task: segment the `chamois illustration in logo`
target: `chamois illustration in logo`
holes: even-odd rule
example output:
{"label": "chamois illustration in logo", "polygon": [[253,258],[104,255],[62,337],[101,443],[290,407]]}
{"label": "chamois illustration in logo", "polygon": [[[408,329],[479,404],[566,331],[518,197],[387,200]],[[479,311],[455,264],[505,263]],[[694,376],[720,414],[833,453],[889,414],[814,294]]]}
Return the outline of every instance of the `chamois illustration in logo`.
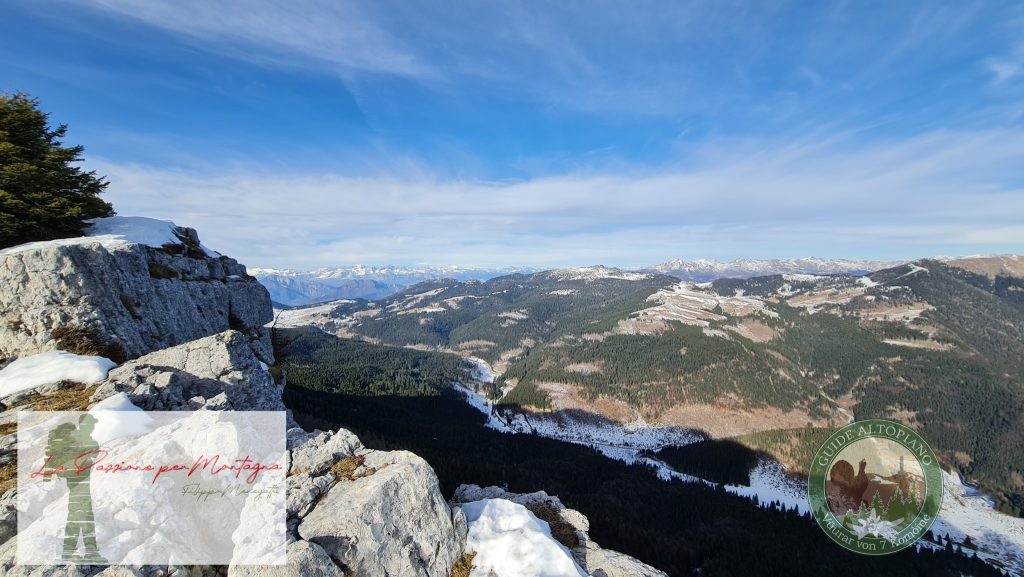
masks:
{"label": "chamois illustration in logo", "polygon": [[[47,461],[50,469],[56,471],[55,475],[65,480],[69,490],[68,513],[64,534],[62,561],[77,564],[105,564],[106,560],[100,555],[97,543],[90,482],[92,465],[99,446],[92,436],[97,420],[92,414],[85,414],[80,417],[78,427],[71,423],[64,423],[50,431],[46,451]],[[80,540],[84,547],[84,554],[78,555]]]}

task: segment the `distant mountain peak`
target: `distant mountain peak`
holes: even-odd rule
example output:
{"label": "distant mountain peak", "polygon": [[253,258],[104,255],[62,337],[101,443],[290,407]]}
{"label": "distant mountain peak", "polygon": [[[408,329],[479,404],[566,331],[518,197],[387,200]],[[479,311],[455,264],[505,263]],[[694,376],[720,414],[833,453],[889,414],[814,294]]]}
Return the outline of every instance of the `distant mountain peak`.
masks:
{"label": "distant mountain peak", "polygon": [[721,262],[714,259],[699,259],[691,261],[676,259],[653,266],[650,270],[669,275],[685,280],[704,282],[722,278],[747,278],[779,274],[811,274],[818,275],[841,274],[852,274],[859,275],[901,264],[900,262],[840,259],[825,259],[817,257],[807,257],[792,259],[738,259],[728,262]]}
{"label": "distant mountain peak", "polygon": [[255,268],[248,269],[269,291],[274,302],[289,306],[301,306],[343,299],[356,298],[373,300],[387,297],[407,287],[421,282],[447,278],[463,281],[482,280],[516,272],[530,272],[529,269],[507,267],[490,269],[469,267],[416,265],[359,265],[337,267],[323,267],[308,271],[298,271],[290,269]]}
{"label": "distant mountain peak", "polygon": [[552,270],[546,273],[549,278],[560,280],[587,280],[608,279],[631,280],[642,280],[650,278],[650,274],[639,272],[632,272],[624,271],[618,268],[599,265],[594,266],[565,268]]}
{"label": "distant mountain peak", "polygon": [[974,255],[963,257],[939,257],[935,259],[949,265],[991,278],[998,276],[1011,276],[1024,278],[1024,257],[1017,255]]}

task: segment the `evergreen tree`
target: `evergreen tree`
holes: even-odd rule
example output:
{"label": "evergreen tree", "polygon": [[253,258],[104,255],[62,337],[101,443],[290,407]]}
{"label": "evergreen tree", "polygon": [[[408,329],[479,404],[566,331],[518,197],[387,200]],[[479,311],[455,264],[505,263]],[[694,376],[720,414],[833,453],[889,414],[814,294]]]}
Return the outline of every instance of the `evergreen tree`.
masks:
{"label": "evergreen tree", "polygon": [[888,504],[885,518],[892,521],[899,519],[905,519],[907,516],[908,503],[900,487],[897,487],[896,491],[890,499]]}
{"label": "evergreen tree", "polygon": [[61,140],[66,134],[67,126],[63,124],[51,129],[48,114],[40,110],[37,100],[23,93],[10,94],[2,93],[0,97],[0,248],[28,242],[81,235],[88,219],[113,215],[112,206],[98,197],[109,184],[93,171],[86,171],[74,165],[82,160],[83,146],[64,146]]}
{"label": "evergreen tree", "polygon": [[880,493],[877,490],[872,498],[870,509],[876,511],[880,517],[884,517],[885,507],[881,499]]}

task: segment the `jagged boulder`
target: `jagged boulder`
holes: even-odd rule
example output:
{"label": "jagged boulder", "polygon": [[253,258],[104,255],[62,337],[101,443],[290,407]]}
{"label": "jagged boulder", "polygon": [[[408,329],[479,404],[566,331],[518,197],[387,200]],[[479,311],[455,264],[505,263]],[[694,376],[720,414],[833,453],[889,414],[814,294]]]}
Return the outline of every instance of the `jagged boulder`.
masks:
{"label": "jagged boulder", "polygon": [[452,567],[462,555],[465,541],[465,523],[454,516],[441,494],[436,476],[426,461],[414,454],[404,451],[371,451],[364,455],[360,468],[352,471],[349,478],[340,478],[298,525],[298,536],[322,547],[330,557],[356,575],[386,575],[392,577],[447,577]]}
{"label": "jagged boulder", "polygon": [[345,573],[319,545],[300,540],[288,544],[288,564],[281,566],[230,566],[228,572],[228,577],[343,577]]}
{"label": "jagged boulder", "polygon": [[107,380],[98,387],[90,400],[97,402],[123,391],[135,405],[146,410],[195,410],[202,409],[225,410],[229,409],[258,411],[285,410],[281,397],[281,389],[275,383],[266,366],[256,355],[254,339],[238,331],[228,331],[148,354],[110,371]]}
{"label": "jagged boulder", "polygon": [[[557,497],[548,495],[544,490],[532,493],[512,493],[498,487],[490,487],[482,488],[476,485],[462,485],[456,489],[453,499],[454,505],[487,499],[505,499],[524,506],[543,517],[547,516],[541,508],[554,513],[555,517],[544,519],[550,524],[558,524],[571,529],[575,534],[574,545],[570,549],[576,563],[592,577],[666,577],[665,573],[628,555],[603,548],[589,538],[589,520],[580,512],[566,507]],[[557,531],[552,526],[553,534]]]}
{"label": "jagged boulder", "polygon": [[[131,237],[108,235],[29,244],[0,250],[0,358],[23,356],[49,350],[89,347],[118,362],[230,329],[262,335],[264,325],[273,318],[269,293],[234,260],[203,249],[194,230],[151,219],[121,219],[150,223],[148,227],[164,227],[168,243],[156,246],[131,241]],[[270,349],[265,345],[260,351],[267,354]]]}

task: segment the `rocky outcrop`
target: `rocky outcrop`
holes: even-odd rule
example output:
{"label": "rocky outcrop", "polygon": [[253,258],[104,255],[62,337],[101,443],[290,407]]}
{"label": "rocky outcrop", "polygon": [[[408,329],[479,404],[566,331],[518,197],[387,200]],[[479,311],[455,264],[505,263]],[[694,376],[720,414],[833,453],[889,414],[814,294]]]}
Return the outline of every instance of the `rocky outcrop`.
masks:
{"label": "rocky outcrop", "polygon": [[441,494],[435,473],[422,458],[405,451],[369,451],[349,479],[340,478],[298,525],[299,536],[320,546],[334,559],[358,575],[378,575],[418,577],[447,577],[451,568],[461,556],[465,542],[465,522],[454,517]]}
{"label": "rocky outcrop", "polygon": [[[304,431],[289,418],[287,445],[289,452],[289,472],[287,478],[288,566],[233,566],[228,569],[229,576],[257,576],[324,575],[446,577],[466,550],[467,520],[458,504],[488,498],[503,498],[528,506],[546,505],[576,532],[577,543],[571,552],[579,566],[595,577],[656,577],[664,574],[627,555],[604,549],[589,538],[587,518],[546,493],[514,494],[495,487],[460,486],[450,508],[441,493],[435,473],[423,459],[406,451],[385,452],[365,448],[356,436],[343,429],[334,432]],[[137,406],[150,410],[283,410],[281,391],[255,353],[262,344],[237,331],[228,331],[142,356],[111,371],[90,397],[90,405],[122,392]],[[0,572],[12,575],[56,574],[81,575],[189,575],[198,577],[218,574],[214,568],[105,568],[15,566],[16,489],[0,495]],[[47,396],[63,394],[61,387],[50,384],[35,388],[31,393]],[[14,446],[14,433],[0,438],[0,448]],[[15,411],[0,414],[0,424],[14,422]]]}
{"label": "rocky outcrop", "polygon": [[146,410],[172,411],[177,410],[229,410],[278,411],[285,410],[281,397],[281,387],[275,384],[264,363],[259,360],[258,354],[263,348],[263,341],[232,330],[145,355],[110,371],[107,380],[101,384],[91,398],[91,402],[97,402],[123,391],[135,405]]}
{"label": "rocky outcrop", "polygon": [[[122,365],[110,371],[96,389],[74,388],[63,382],[46,383],[2,400],[0,419],[0,472],[9,473],[15,465],[16,412],[64,395],[63,409],[85,409],[123,394],[136,406],[149,411],[204,410],[283,411],[281,388],[267,371],[274,358],[264,326],[273,316],[267,292],[234,260],[211,253],[201,246],[193,230],[176,228],[155,246],[116,238],[85,238],[41,243],[0,251],[0,360],[68,347],[103,348]],[[225,570],[230,577],[323,576],[447,577],[466,551],[467,519],[460,506],[446,503],[433,470],[423,459],[409,452],[368,450],[350,431],[306,432],[288,415],[289,468],[286,487],[288,566],[231,566]],[[0,575],[31,575],[203,577],[224,574],[225,568],[194,566],[151,567],[16,566],[17,487],[0,493]],[[579,545],[572,550],[577,562],[595,577],[654,576],[663,574],[627,556],[604,550],[589,540],[587,518],[544,494],[514,495],[496,488],[461,487],[456,502],[496,496],[518,501],[541,499],[577,531]]]}
{"label": "rocky outcrop", "polygon": [[[288,418],[289,473],[287,479],[288,537],[288,566],[231,566],[228,575],[361,575],[447,577],[453,565],[462,556],[466,535],[466,519],[452,513],[440,491],[435,473],[422,458],[404,451],[387,452],[368,449],[350,432],[306,432]],[[111,371],[90,397],[90,406],[121,392],[138,406],[150,410],[284,410],[280,389],[256,354],[262,342],[231,330],[142,356]],[[0,574],[33,575],[38,568],[14,566],[16,518],[16,489],[0,496],[0,543]],[[53,574],[96,575],[102,568],[47,568]],[[46,396],[62,394],[61,386],[44,385],[30,392]],[[189,575],[216,575],[215,568],[192,568]],[[139,574],[150,575],[174,569],[146,567]],[[0,437],[0,446],[13,446],[15,434]],[[16,410],[0,414],[0,423],[11,422]],[[127,568],[107,568],[108,573]]]}
{"label": "rocky outcrop", "polygon": [[574,530],[577,543],[571,550],[574,560],[589,575],[596,577],[666,577],[665,573],[646,564],[628,555],[614,551],[604,549],[589,538],[589,521],[581,512],[566,507],[557,497],[548,495],[545,491],[521,494],[508,492],[498,487],[490,487],[482,488],[476,485],[462,485],[457,489],[452,501],[453,506],[485,499],[505,499],[524,506],[535,511],[540,507],[557,512],[557,521],[566,524]]}
{"label": "rocky outcrop", "polygon": [[[104,241],[89,237],[28,245],[0,251],[0,352],[2,359],[57,349],[69,350],[69,345],[96,345],[120,361],[231,329],[258,336],[264,333],[261,327],[273,318],[268,292],[236,260],[217,255],[212,256],[202,249],[194,229],[176,228],[177,242],[157,247],[137,243]],[[269,346],[260,351],[267,362]]]}

